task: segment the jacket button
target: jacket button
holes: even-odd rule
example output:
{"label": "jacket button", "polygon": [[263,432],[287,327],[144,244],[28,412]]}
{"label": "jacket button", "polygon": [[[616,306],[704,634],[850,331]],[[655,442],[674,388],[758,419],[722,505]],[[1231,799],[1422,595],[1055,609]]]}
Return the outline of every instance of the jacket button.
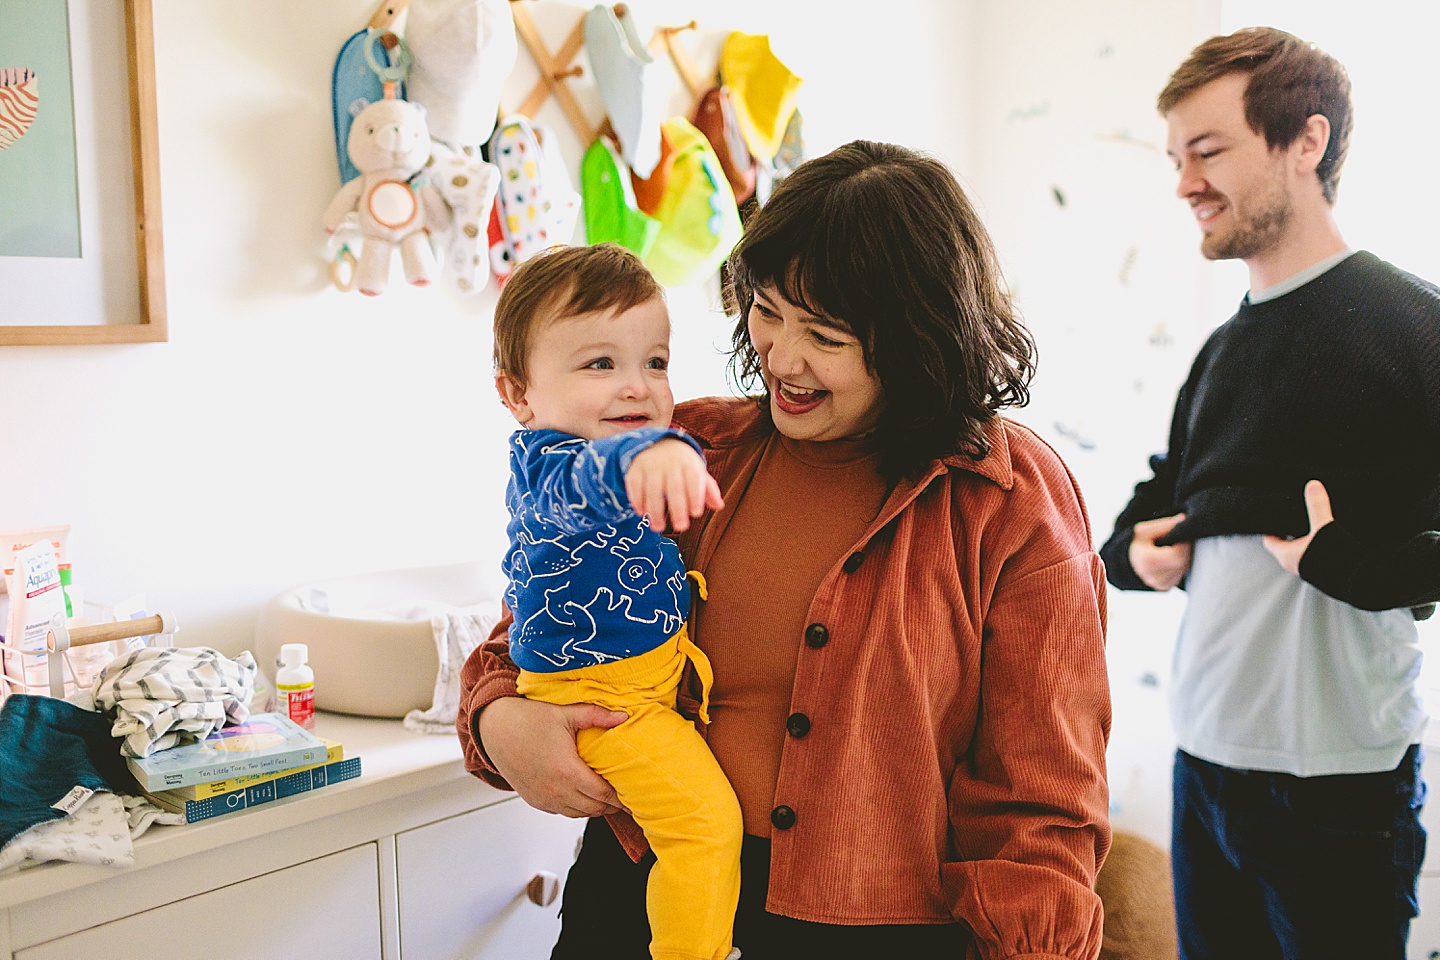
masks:
{"label": "jacket button", "polygon": [[807,735],[811,728],[811,721],[805,714],[797,712],[792,714],[787,718],[786,727],[790,735],[796,738],[802,738]]}
{"label": "jacket button", "polygon": [[842,567],[843,572],[850,574],[854,573],[861,565],[864,559],[864,555],[860,551],[850,555],[845,561]]}
{"label": "jacket button", "polygon": [[793,827],[796,821],[796,815],[794,810],[788,806],[784,805],[779,805],[773,809],[770,817],[773,826],[778,829],[783,830],[787,830]]}
{"label": "jacket button", "polygon": [[805,642],[812,648],[820,648],[826,645],[829,639],[828,629],[823,624],[817,623],[812,623],[806,628],[805,635]]}

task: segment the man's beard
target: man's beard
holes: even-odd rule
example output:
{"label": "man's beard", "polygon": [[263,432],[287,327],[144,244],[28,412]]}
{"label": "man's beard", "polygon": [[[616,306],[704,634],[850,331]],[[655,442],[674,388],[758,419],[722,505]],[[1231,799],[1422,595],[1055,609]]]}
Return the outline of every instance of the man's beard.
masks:
{"label": "man's beard", "polygon": [[1286,231],[1293,214],[1293,205],[1285,187],[1284,170],[1277,166],[1262,195],[1247,198],[1243,204],[1235,203],[1229,205],[1233,228],[1226,233],[1209,234],[1202,237],[1201,254],[1210,260],[1249,259],[1275,246]]}

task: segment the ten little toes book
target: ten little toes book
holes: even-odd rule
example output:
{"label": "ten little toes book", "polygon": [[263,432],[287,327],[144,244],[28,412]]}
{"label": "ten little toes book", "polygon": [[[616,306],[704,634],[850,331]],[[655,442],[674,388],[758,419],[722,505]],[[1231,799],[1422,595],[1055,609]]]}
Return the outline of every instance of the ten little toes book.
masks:
{"label": "ten little toes book", "polygon": [[145,790],[155,791],[248,774],[275,773],[299,767],[324,763],[328,754],[325,743],[281,714],[266,713],[252,716],[247,722],[224,727],[202,740],[161,751],[144,758],[126,758],[127,766]]}

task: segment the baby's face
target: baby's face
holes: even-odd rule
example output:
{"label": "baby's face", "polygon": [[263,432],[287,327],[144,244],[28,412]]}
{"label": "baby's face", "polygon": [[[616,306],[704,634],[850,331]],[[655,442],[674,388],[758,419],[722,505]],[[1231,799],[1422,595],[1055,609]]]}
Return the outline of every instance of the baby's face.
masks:
{"label": "baby's face", "polygon": [[645,426],[669,426],[675,403],[668,378],[670,322],[664,300],[655,298],[619,313],[612,309],[550,321],[533,333],[528,349],[528,382],[514,402],[506,400],[520,424],[533,429],[554,429],[592,440]]}

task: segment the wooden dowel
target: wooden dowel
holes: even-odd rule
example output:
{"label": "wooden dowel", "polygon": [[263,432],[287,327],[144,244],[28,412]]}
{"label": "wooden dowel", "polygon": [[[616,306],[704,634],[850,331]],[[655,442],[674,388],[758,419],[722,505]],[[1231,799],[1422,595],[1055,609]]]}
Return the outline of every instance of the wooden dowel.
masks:
{"label": "wooden dowel", "polygon": [[584,42],[584,18],[577,22],[558,51],[551,55],[523,4],[512,4],[511,9],[518,35],[529,50],[539,69],[540,80],[517,111],[533,119],[548,96],[554,96],[582,143],[588,145],[594,141],[596,134],[583,109],[564,81],[571,75],[566,67],[582,49]]}
{"label": "wooden dowel", "polygon": [[557,67],[567,64],[577,56],[584,46],[584,18],[582,18],[567,36],[560,48],[552,54],[553,60]]}
{"label": "wooden dowel", "polygon": [[383,31],[389,29],[401,13],[407,8],[409,0],[387,0],[381,3],[368,25],[369,28]]}
{"label": "wooden dowel", "polygon": [[146,618],[78,627],[69,630],[71,646],[74,647],[161,633],[163,629],[163,618],[158,614]]}
{"label": "wooden dowel", "polygon": [[657,31],[679,76],[693,99],[700,97],[706,89],[691,57],[677,41],[677,35],[683,31],[697,27],[693,20],[690,24],[679,27],[662,27]]}

